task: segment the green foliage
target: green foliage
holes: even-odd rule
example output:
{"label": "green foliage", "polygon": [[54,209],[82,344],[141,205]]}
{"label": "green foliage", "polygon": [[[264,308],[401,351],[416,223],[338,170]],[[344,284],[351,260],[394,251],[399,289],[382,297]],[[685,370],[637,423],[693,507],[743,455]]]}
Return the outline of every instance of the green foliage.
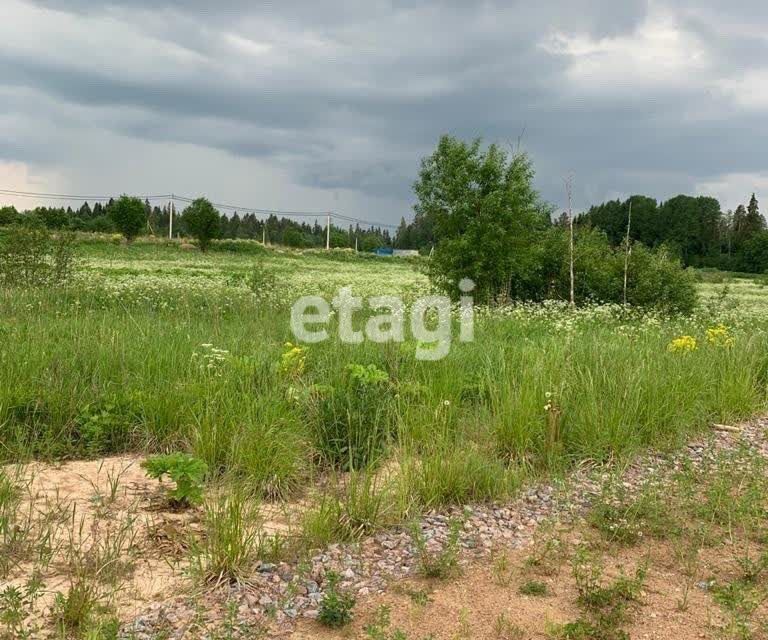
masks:
{"label": "green foliage", "polygon": [[674,510],[670,509],[669,496],[661,485],[649,482],[644,485],[637,494],[629,495],[621,482],[615,481],[606,483],[600,497],[593,506],[588,519],[591,525],[595,527],[606,540],[622,545],[633,545],[648,537],[662,539],[678,532],[681,526],[676,517]]}
{"label": "green foliage", "polygon": [[[532,186],[533,168],[527,156],[518,154],[509,159],[495,144],[482,151],[479,139],[471,145],[444,135],[433,154],[423,160],[419,179],[414,187],[419,201],[416,207],[417,215],[430,220],[436,242],[435,251],[428,264],[428,273],[434,284],[454,297],[459,296],[458,283],[468,277],[477,284],[473,296],[480,302],[517,300],[570,299],[569,239],[566,226],[558,225],[550,229],[549,210],[542,204]],[[637,246],[631,259],[627,300],[633,305],[687,313],[693,310],[696,300],[693,278],[680,269],[679,261],[663,250],[651,252]],[[586,228],[578,231],[574,250],[576,301],[623,302],[624,253],[613,248],[605,235]],[[603,220],[596,212],[584,218],[595,225]],[[610,228],[615,242],[627,227]]]}
{"label": "green foliage", "polygon": [[471,442],[465,443],[463,448],[456,448],[448,442],[427,449],[419,460],[405,467],[404,472],[413,491],[423,505],[430,508],[448,505],[460,505],[472,502],[488,502],[508,496],[518,484],[517,474],[497,459]]}
{"label": "green foliage", "polygon": [[121,195],[109,208],[109,215],[116,227],[124,236],[129,243],[134,239],[146,228],[147,222],[147,212],[143,203],[139,198],[126,195]]}
{"label": "green foliage", "polygon": [[430,220],[438,243],[428,267],[430,276],[438,287],[454,296],[458,295],[458,282],[463,278],[471,278],[476,284],[476,298],[484,302],[502,298],[525,299],[534,298],[541,287],[538,270],[540,249],[537,235],[549,225],[549,213],[533,188],[533,167],[527,156],[519,153],[510,159],[498,146],[492,145],[484,152],[479,139],[469,144],[449,136],[443,136],[433,154],[423,160],[418,180],[414,186],[418,202],[415,208],[417,215]]}
{"label": "green foliage", "polygon": [[119,453],[128,449],[132,441],[133,431],[136,419],[127,408],[111,402],[87,404],[81,411],[76,420],[76,426],[74,435],[74,446],[89,456],[107,455]]}
{"label": "green foliage", "polygon": [[646,569],[642,564],[631,578],[621,575],[613,583],[601,585],[602,567],[586,548],[579,547],[573,561],[573,572],[578,593],[578,602],[583,611],[584,615],[576,621],[556,627],[552,635],[563,640],[628,640],[629,636],[622,628],[628,618],[630,606],[637,601],[645,581]]}
{"label": "green foliage", "polygon": [[198,574],[203,581],[216,584],[227,583],[236,583],[244,579],[254,563],[260,546],[260,520],[258,510],[258,502],[240,486],[222,488],[216,496],[206,503],[204,520],[205,532],[202,541],[193,547],[194,565]]}
{"label": "green foliage", "polygon": [[176,485],[174,489],[169,492],[170,498],[175,505],[181,507],[187,507],[201,502],[203,497],[203,482],[208,470],[206,463],[188,454],[176,452],[171,454],[160,455],[151,457],[142,462],[142,466],[150,477],[160,480],[167,475]]}
{"label": "green foliage", "polygon": [[212,240],[220,237],[221,233],[221,227],[220,214],[206,198],[196,198],[183,212],[181,218],[182,223],[187,232],[197,240],[201,250],[206,252]]}
{"label": "green foliage", "polygon": [[259,300],[266,301],[275,301],[277,292],[277,278],[274,270],[267,265],[264,261],[256,261],[246,276],[246,283],[249,289],[256,295]]}
{"label": "green foliage", "polygon": [[534,580],[529,580],[520,585],[519,590],[519,594],[537,597],[542,597],[548,595],[548,588],[545,582]]}
{"label": "green foliage", "polygon": [[66,593],[60,592],[55,594],[52,610],[52,616],[54,625],[62,636],[77,637],[83,635],[87,630],[97,612],[99,601],[97,587],[93,580],[78,576],[70,585]]}
{"label": "green foliage", "polygon": [[391,610],[388,605],[381,605],[375,612],[373,622],[365,625],[363,630],[369,640],[407,640],[407,635],[400,629],[390,630],[390,614]]}
{"label": "green foliage", "polygon": [[19,221],[19,214],[14,206],[2,206],[0,209],[0,226],[15,224]]}
{"label": "green foliage", "polygon": [[61,286],[71,279],[74,269],[73,236],[67,233],[60,233],[55,236],[44,227],[11,225],[0,232],[0,286],[15,287],[30,287]]}
{"label": "green foliage", "polygon": [[305,545],[311,548],[321,548],[333,542],[354,542],[386,526],[399,523],[405,515],[403,505],[398,502],[396,494],[391,486],[384,486],[382,481],[377,481],[375,474],[365,471],[353,471],[343,482],[338,492],[329,492],[324,495],[315,509],[311,510],[305,515],[303,523],[303,534]]}
{"label": "green foliage", "polygon": [[14,477],[12,470],[0,467],[0,578],[5,577],[16,564],[27,556],[29,548],[28,539],[30,533],[29,526],[24,520],[21,508],[22,493],[19,478]]}
{"label": "green foliage", "polygon": [[686,266],[715,267],[762,272],[764,241],[759,238],[764,233],[765,221],[758,209],[757,201],[753,193],[748,207],[739,204],[735,212],[722,213],[718,200],[710,197],[678,195],[660,204],[648,197],[635,195],[623,202],[616,200],[593,206],[578,220],[579,224],[591,225],[605,232],[613,246],[623,245],[626,235],[630,202],[632,215],[630,234],[632,241],[654,248],[665,245],[673,249]]}
{"label": "green foliage", "polygon": [[321,602],[319,612],[318,619],[321,624],[331,628],[340,628],[347,625],[352,620],[352,610],[355,604],[355,599],[353,595],[342,590],[339,585],[340,577],[336,572],[328,572],[325,577],[326,581],[324,596]]}
{"label": "green foliage", "polygon": [[312,389],[308,401],[307,408],[316,448],[324,460],[333,467],[344,469],[362,469],[374,462],[381,456],[391,432],[393,417],[392,393],[387,373],[372,364],[365,366],[352,363],[346,367],[336,386],[317,386]]}
{"label": "green foliage", "polygon": [[35,575],[23,586],[7,585],[0,593],[0,640],[25,640],[33,638],[33,633],[37,630],[35,626],[29,624],[34,615],[34,607],[43,585]]}
{"label": "green foliage", "polygon": [[[696,305],[697,299],[694,274],[681,268],[680,261],[663,246],[652,251],[637,243],[632,248],[628,266],[627,293],[627,302],[634,306],[661,310],[665,312],[690,313]],[[574,251],[575,297],[577,302],[619,303],[623,301],[623,282],[625,258],[625,248],[612,248],[604,233],[588,227],[583,227],[576,230]],[[544,269],[549,286],[547,297],[566,300],[570,297],[568,230],[558,226],[551,229],[546,235],[544,246]]]}

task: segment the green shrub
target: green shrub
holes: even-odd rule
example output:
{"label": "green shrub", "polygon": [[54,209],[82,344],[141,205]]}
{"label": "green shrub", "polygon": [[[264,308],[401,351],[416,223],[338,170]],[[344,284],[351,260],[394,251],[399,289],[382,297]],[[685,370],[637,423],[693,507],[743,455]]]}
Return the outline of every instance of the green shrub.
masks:
{"label": "green shrub", "polygon": [[264,261],[261,260],[256,262],[246,276],[245,281],[249,289],[261,300],[272,300],[276,299],[277,293],[277,280],[275,271],[266,265]]}
{"label": "green shrub", "polygon": [[203,482],[208,470],[207,465],[202,461],[187,454],[177,452],[170,454],[154,456],[142,462],[142,466],[150,477],[160,480],[167,475],[177,485],[169,493],[171,501],[177,507],[187,507],[201,502],[203,497]]}
{"label": "green shrub", "polygon": [[340,576],[334,572],[328,572],[326,575],[326,582],[325,593],[320,605],[318,620],[324,625],[331,628],[339,628],[344,626],[351,622],[352,616],[351,612],[355,604],[355,599],[353,595],[341,590],[339,586]]}
{"label": "green shrub", "polygon": [[[637,242],[632,247],[627,273],[627,302],[636,307],[657,309],[667,312],[690,313],[697,303],[696,278],[693,271],[683,269],[679,259],[664,247],[652,251]],[[625,256],[624,248],[612,248],[606,235],[598,230],[587,227],[577,229],[574,250],[574,276],[576,302],[623,303],[623,287]],[[568,236],[567,229],[558,226],[549,230],[544,239],[543,267],[549,285],[548,291],[540,296],[568,300],[570,286]]]}
{"label": "green shrub", "polygon": [[135,417],[123,407],[115,403],[108,402],[85,405],[76,420],[76,429],[74,446],[85,454],[91,456],[106,455],[119,453],[128,449],[132,440]]}
{"label": "green shrub", "polygon": [[248,255],[265,255],[268,251],[261,243],[254,240],[246,239],[221,239],[212,241],[210,245],[210,250],[216,252],[224,252]]}
{"label": "green shrub", "polygon": [[73,238],[72,234],[63,232],[55,236],[44,227],[33,226],[27,227],[12,225],[0,232],[0,286],[15,287],[28,287],[59,286],[67,282],[72,276],[74,269]]}

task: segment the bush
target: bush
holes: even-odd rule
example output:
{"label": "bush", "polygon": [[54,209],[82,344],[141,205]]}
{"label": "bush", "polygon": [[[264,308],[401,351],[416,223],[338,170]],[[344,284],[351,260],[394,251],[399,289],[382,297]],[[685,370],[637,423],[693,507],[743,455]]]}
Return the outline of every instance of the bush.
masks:
{"label": "bush", "polygon": [[[515,300],[542,300],[550,297],[570,299],[569,233],[565,224],[552,225],[549,210],[533,188],[534,167],[526,154],[516,154],[510,158],[495,145],[482,150],[479,139],[470,144],[444,135],[433,154],[423,160],[419,177],[414,187],[418,200],[415,213],[434,229],[436,247],[426,269],[430,279],[436,287],[455,297],[459,296],[458,283],[465,278],[473,280],[476,286],[473,293],[475,300],[484,303]],[[692,280],[668,251],[651,252],[636,244],[630,264],[627,301],[638,306],[660,308],[666,311],[690,312],[695,304],[695,290]],[[624,291],[624,251],[613,248],[607,235],[581,224],[574,251],[575,293],[576,301],[622,302]]]}
{"label": "bush", "polygon": [[15,207],[11,206],[4,206],[0,208],[0,226],[9,225],[18,222],[19,214]]}
{"label": "bush", "polygon": [[144,230],[147,224],[148,216],[144,203],[138,198],[126,195],[122,195],[114,202],[108,206],[110,217],[119,231],[123,234],[127,241],[130,242]]}
{"label": "bush", "polygon": [[160,480],[167,474],[175,483],[177,487],[169,492],[172,504],[178,507],[187,507],[202,502],[203,494],[203,481],[208,470],[207,466],[203,461],[187,454],[177,453],[155,456],[142,462],[142,466],[150,477]]}
{"label": "bush", "polygon": [[255,240],[247,239],[224,239],[212,241],[209,247],[211,251],[216,251],[250,255],[265,255],[268,251],[261,243]]}
{"label": "bush", "polygon": [[181,221],[187,232],[197,240],[201,250],[206,252],[212,240],[218,238],[221,234],[221,220],[219,212],[214,208],[210,201],[205,198],[196,198],[184,211],[181,217]]}
{"label": "bush", "polygon": [[275,301],[277,298],[277,280],[274,269],[270,268],[263,260],[256,262],[250,271],[246,276],[245,280],[248,287],[260,300],[267,301]]}
{"label": "bush", "polygon": [[327,585],[323,599],[320,606],[318,618],[319,622],[331,628],[339,628],[348,624],[352,620],[351,612],[355,604],[355,600],[354,596],[339,589],[340,576],[334,572],[327,572],[326,577]]}
{"label": "bush", "polygon": [[76,419],[76,431],[73,435],[75,440],[73,448],[89,456],[99,456],[119,453],[128,449],[131,443],[136,419],[131,410],[116,403],[110,402],[102,402],[85,405]]}
{"label": "bush", "polygon": [[[667,312],[690,313],[695,306],[697,298],[694,272],[683,269],[679,259],[664,247],[652,251],[637,243],[632,246],[628,269],[627,302],[637,307],[658,309]],[[576,230],[574,254],[575,294],[576,302],[623,303],[623,286],[625,253],[623,249],[611,247],[607,236],[603,232],[587,227]],[[558,226],[548,230],[544,240],[543,268],[548,284],[547,291],[542,293],[542,297],[568,300],[570,286],[568,236],[567,229]]]}
{"label": "bush", "polygon": [[71,233],[61,233],[55,236],[44,227],[24,227],[11,224],[0,237],[0,285],[14,287],[37,287],[63,284],[70,279],[74,270],[73,237]]}

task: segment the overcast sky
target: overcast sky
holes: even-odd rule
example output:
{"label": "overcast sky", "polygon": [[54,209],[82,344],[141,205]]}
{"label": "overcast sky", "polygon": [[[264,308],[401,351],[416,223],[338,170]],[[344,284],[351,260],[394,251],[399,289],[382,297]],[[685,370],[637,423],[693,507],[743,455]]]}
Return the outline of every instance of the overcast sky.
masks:
{"label": "overcast sky", "polygon": [[533,156],[541,195],[560,208],[564,203],[563,178],[573,172],[576,209],[614,197],[642,193],[662,199],[681,193],[715,195],[727,209],[747,200],[751,191],[768,194],[768,5],[761,0],[668,0],[657,2],[602,0],[499,2],[392,0],[276,0],[269,9],[249,0],[0,0],[0,188],[71,193],[178,193],[261,208],[327,210],[371,220],[395,221],[412,215],[412,186],[420,162],[443,133],[512,145],[523,131],[523,147]]}

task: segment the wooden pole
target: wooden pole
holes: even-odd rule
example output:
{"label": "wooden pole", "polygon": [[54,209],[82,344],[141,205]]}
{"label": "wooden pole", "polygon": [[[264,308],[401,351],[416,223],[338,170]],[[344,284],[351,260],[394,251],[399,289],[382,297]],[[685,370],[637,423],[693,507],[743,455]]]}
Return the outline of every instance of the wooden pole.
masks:
{"label": "wooden pole", "polygon": [[629,260],[631,252],[630,236],[632,203],[630,198],[625,244],[626,242],[625,253],[624,270],[623,293],[623,304],[626,305],[627,301],[628,275]]}
{"label": "wooden pole", "polygon": [[173,208],[173,195],[171,195],[171,199],[169,202],[169,239],[173,239],[173,217],[174,213]]}
{"label": "wooden pole", "polygon": [[575,284],[574,261],[574,229],[572,207],[572,175],[566,181],[566,188],[568,203],[569,235],[569,264],[570,286],[570,305],[575,307]]}

